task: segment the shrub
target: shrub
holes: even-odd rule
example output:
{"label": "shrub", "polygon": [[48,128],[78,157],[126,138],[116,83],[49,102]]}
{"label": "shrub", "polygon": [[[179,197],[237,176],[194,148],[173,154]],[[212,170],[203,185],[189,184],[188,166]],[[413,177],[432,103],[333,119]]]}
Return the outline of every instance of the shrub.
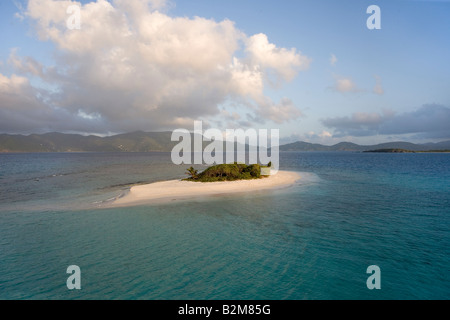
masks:
{"label": "shrub", "polygon": [[208,168],[199,174],[196,171],[193,175],[193,170],[189,169],[187,173],[191,175],[191,177],[184,180],[189,181],[207,182],[224,181],[231,181],[242,180],[257,179],[261,178],[261,166],[258,164],[248,165],[235,163],[233,164],[225,164],[213,166]]}

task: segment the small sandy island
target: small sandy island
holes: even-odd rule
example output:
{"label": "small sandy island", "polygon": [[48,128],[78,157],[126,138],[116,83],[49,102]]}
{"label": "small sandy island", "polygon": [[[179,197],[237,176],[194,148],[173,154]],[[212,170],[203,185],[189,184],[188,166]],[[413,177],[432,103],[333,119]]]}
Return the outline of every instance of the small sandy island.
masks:
{"label": "small sandy island", "polygon": [[202,196],[226,194],[239,193],[263,190],[274,189],[291,186],[302,177],[298,172],[280,171],[278,173],[269,177],[260,179],[218,182],[193,182],[177,180],[158,182],[146,185],[135,186],[130,189],[129,193],[111,203],[110,206],[115,207],[121,207],[148,204],[161,200],[176,200]]}

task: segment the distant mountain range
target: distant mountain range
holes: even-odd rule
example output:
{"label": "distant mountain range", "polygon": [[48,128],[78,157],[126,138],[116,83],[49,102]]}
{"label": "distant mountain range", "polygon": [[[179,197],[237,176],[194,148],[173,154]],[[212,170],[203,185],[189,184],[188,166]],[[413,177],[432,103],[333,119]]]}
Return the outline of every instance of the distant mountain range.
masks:
{"label": "distant mountain range", "polygon": [[[171,142],[171,132],[145,132],[139,131],[137,132],[122,134],[106,137],[92,136],[86,136],[74,134],[52,133],[42,134],[20,135],[0,134],[0,152],[170,152],[178,142]],[[360,152],[381,149],[402,149],[414,151],[425,151],[450,149],[450,141],[436,143],[416,144],[405,142],[392,142],[365,146],[347,142],[343,142],[332,146],[328,146],[303,142],[297,142],[281,146],[279,151],[353,151]],[[205,142],[204,146],[210,143]]]}
{"label": "distant mountain range", "polygon": [[423,151],[442,150],[446,150],[450,149],[450,140],[436,143],[417,144],[406,142],[391,142],[374,145],[360,145],[348,142],[342,142],[335,145],[329,146],[318,144],[313,144],[305,142],[297,142],[281,146],[280,149],[282,151],[355,151],[362,152],[367,151],[383,149],[401,149],[413,151]]}
{"label": "distant mountain range", "polygon": [[148,133],[144,132],[135,132],[106,137],[92,136],[86,136],[74,134],[50,133],[40,135],[34,134],[26,136],[22,135],[16,135],[0,134],[0,152],[150,152],[154,151],[159,152],[170,151],[177,143],[171,141],[171,132]]}

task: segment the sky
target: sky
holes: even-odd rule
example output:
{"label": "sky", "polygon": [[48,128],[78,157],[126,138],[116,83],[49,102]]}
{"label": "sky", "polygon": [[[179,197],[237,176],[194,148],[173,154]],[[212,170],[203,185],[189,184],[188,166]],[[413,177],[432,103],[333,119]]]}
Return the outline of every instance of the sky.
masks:
{"label": "sky", "polygon": [[[203,128],[234,129],[279,129],[282,143],[302,141],[331,145],[343,141],[370,144],[401,140],[419,143],[450,140],[450,1],[376,0],[304,0],[110,0],[85,1],[55,0],[5,0],[0,3],[0,133],[19,134],[55,132],[108,135],[140,130],[151,132],[193,128],[195,121],[203,121]],[[378,6],[380,15],[367,9],[372,5]],[[374,22],[379,23],[380,29],[368,28]]]}

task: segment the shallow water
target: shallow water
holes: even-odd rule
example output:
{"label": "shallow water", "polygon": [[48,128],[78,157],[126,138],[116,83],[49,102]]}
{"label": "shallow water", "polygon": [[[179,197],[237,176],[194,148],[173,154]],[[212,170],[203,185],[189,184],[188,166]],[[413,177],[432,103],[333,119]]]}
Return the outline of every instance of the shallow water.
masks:
{"label": "shallow water", "polygon": [[[127,208],[97,209],[98,204],[124,194],[132,184],[181,178],[186,168],[171,165],[170,154],[0,154],[0,299],[327,299],[450,299],[450,280],[448,275],[450,235],[450,154],[286,153],[281,153],[281,169],[302,172],[302,181],[289,189],[257,192],[239,195],[218,196]],[[82,290],[69,291],[66,286],[67,268],[70,264],[81,267]],[[371,265],[378,265],[381,270],[381,290],[368,290],[366,269]]]}

